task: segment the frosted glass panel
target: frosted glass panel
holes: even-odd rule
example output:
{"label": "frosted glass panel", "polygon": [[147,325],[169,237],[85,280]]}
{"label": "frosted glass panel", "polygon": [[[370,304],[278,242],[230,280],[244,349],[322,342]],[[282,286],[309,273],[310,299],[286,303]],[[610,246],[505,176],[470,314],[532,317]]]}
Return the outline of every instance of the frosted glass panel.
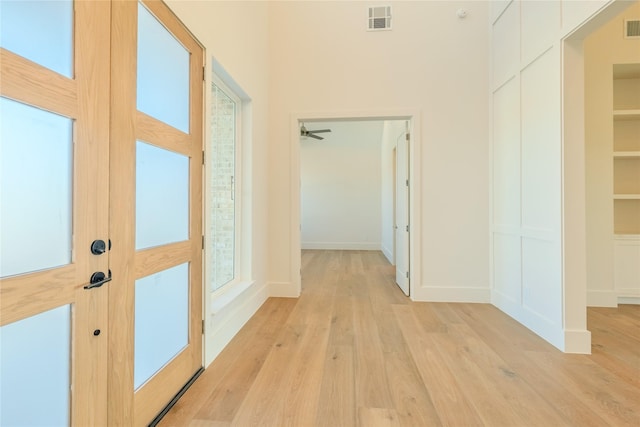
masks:
{"label": "frosted glass panel", "polygon": [[67,77],[73,77],[73,56],[73,2],[69,0],[41,1],[13,1],[1,0],[0,5],[0,46],[41,65]]}
{"label": "frosted glass panel", "polygon": [[0,276],[4,277],[68,264],[71,260],[72,212],[72,123],[70,119],[4,98],[0,98],[0,207]]}
{"label": "frosted glass panel", "polygon": [[188,240],[189,204],[189,157],[179,154],[141,142],[137,142],[136,179],[136,249],[141,249],[179,241]]}
{"label": "frosted glass panel", "polygon": [[69,426],[70,400],[70,347],[70,306],[67,305],[0,327],[0,426]]}
{"label": "frosted glass panel", "polygon": [[137,86],[137,109],[186,133],[189,133],[189,70],[190,54],[172,35],[143,5],[138,3],[138,55]]}
{"label": "frosted glass panel", "polygon": [[189,310],[189,264],[186,263],[137,280],[135,284],[135,327],[134,388],[136,389],[149,379],[184,348],[188,344]]}

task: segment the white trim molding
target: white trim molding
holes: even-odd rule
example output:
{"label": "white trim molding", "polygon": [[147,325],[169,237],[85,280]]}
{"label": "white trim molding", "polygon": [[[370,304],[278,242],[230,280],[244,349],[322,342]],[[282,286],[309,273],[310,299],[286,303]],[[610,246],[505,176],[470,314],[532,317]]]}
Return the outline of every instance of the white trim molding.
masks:
{"label": "white trim molding", "polygon": [[290,298],[296,298],[300,296],[300,288],[295,286],[295,284],[291,282],[269,282],[268,285],[269,293],[269,297]]}

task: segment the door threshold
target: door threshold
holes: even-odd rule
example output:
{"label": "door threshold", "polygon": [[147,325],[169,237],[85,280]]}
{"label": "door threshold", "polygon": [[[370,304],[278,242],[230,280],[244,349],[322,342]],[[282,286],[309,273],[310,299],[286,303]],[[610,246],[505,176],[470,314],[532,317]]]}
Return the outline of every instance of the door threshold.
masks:
{"label": "door threshold", "polygon": [[178,392],[171,400],[155,418],[150,422],[149,427],[155,427],[162,419],[172,408],[178,401],[182,396],[205,370],[202,366]]}

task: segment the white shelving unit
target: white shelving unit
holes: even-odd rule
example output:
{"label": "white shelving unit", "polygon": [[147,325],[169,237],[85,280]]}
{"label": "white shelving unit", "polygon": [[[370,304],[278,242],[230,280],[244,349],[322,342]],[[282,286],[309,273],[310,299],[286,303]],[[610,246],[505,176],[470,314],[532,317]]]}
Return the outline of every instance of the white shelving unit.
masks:
{"label": "white shelving unit", "polygon": [[613,152],[613,194],[614,214],[613,235],[614,249],[614,285],[620,302],[636,302],[640,297],[640,64],[615,64],[613,72],[613,125],[614,129]]}

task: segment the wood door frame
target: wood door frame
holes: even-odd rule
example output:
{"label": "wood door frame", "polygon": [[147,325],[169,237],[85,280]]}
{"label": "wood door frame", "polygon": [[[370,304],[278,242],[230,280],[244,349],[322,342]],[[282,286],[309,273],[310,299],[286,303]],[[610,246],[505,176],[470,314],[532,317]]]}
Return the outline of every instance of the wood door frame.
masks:
{"label": "wood door frame", "polygon": [[[203,275],[202,269],[203,175],[204,49],[162,1],[143,0],[143,4],[180,42],[190,53],[190,133],[186,134],[136,110],[137,82],[137,1],[115,0],[112,4],[112,43],[111,104],[112,108],[111,133],[112,166],[110,175],[111,195],[111,224],[113,279],[110,289],[109,322],[111,329],[109,344],[109,425],[146,425],[153,419],[189,379],[183,379],[184,372],[190,372],[193,366],[202,366],[202,311]],[[167,365],[170,375],[153,377],[147,384],[149,392],[142,390],[134,394],[134,332],[135,280],[177,264],[166,261],[168,257],[190,262],[190,309],[189,350],[184,350]],[[136,252],[135,246],[135,162],[137,139],[189,156],[190,162],[189,240]],[[163,406],[148,403],[154,394],[164,401]],[[144,409],[136,412],[136,405]]]}

